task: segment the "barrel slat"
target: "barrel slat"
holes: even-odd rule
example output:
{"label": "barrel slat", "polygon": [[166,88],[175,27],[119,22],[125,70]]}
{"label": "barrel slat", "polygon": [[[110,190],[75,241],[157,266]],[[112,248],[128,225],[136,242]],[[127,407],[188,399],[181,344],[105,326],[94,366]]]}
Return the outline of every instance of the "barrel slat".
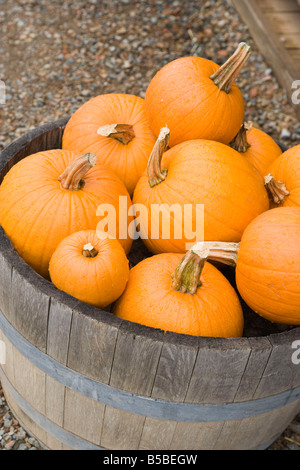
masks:
{"label": "barrel slat", "polygon": [[59,426],[63,427],[64,423],[64,418],[65,396],[65,391],[66,387],[49,376],[47,374],[46,378],[46,382],[45,386],[46,388],[45,392],[46,396],[45,407],[45,415],[52,421]]}
{"label": "barrel slat", "polygon": [[214,450],[221,450],[229,448],[233,450],[240,450],[255,449],[280,435],[299,411],[300,407],[299,401],[282,407],[279,409],[268,413],[264,413],[255,417],[247,418],[236,422],[232,421],[225,422],[221,432],[219,438],[214,447]]}
{"label": "barrel slat", "polygon": [[10,241],[6,235],[2,227],[0,225],[0,309],[8,320],[13,323],[14,319],[14,312],[11,305],[12,293],[12,275],[13,267],[19,264],[20,261],[18,255],[16,254]]}
{"label": "barrel slat", "polygon": [[136,415],[130,412],[119,410],[106,406],[103,424],[101,442],[101,446],[108,449],[121,450],[131,449],[136,450],[138,449],[144,425],[145,417],[143,416]]}
{"label": "barrel slat", "polygon": [[47,291],[47,285],[42,278],[27,266],[21,264],[17,268],[13,268],[12,277],[12,286],[13,284],[11,303],[12,308],[13,324],[16,329],[27,339],[39,349],[46,352],[48,315],[50,303],[50,297]]}
{"label": "barrel slat", "polygon": [[[188,336],[179,339],[178,335],[168,332],[166,332],[164,339],[151,396],[153,398],[178,402],[184,402],[197,357],[197,338]],[[147,445],[152,449],[166,449],[170,448],[172,438],[176,428],[176,422],[167,420],[160,422],[159,420],[147,417],[145,420],[139,448],[143,448]]]}
{"label": "barrel slat", "polygon": [[197,339],[186,336],[185,341],[178,342],[178,336],[170,333],[166,333],[160,356],[151,396],[159,399],[177,401],[184,401],[194,368],[198,350],[197,346]]}
{"label": "barrel slat", "polygon": [[58,290],[55,295],[51,295],[47,334],[47,354],[62,364],[67,364],[68,351],[73,309],[78,305],[79,301],[76,299]]}
{"label": "barrel slat", "polygon": [[158,419],[146,417],[141,438],[139,445],[139,450],[145,450],[149,449],[154,450],[169,450],[171,445],[172,440],[176,427],[176,422],[172,421],[162,421]]}
{"label": "barrel slat", "polygon": [[240,402],[245,401],[251,400],[255,395],[258,385],[266,367],[272,348],[270,341],[266,338],[257,338],[249,338],[249,344],[251,348],[251,352],[244,372],[241,379],[234,401]]}
{"label": "barrel slat", "polygon": [[294,351],[292,348],[292,343],[299,340],[299,328],[291,330],[291,331],[269,336],[272,348],[267,364],[256,391],[254,398],[259,398],[273,395],[275,393],[279,393],[283,391],[295,388],[300,385],[300,368],[298,364],[294,364],[292,360],[292,355]]}
{"label": "barrel slat", "polygon": [[177,423],[175,432],[172,440],[170,449],[173,450],[179,449],[184,450],[192,450],[196,449],[207,450],[211,450],[218,438],[221,429],[222,429],[223,422],[214,422],[210,423]]}
{"label": "barrel slat", "polygon": [[[51,297],[47,335],[47,354],[62,364],[67,365],[69,342],[71,325],[72,319],[73,309],[80,301],[60,291],[55,291]],[[66,387],[49,376],[47,376],[46,385],[46,416],[59,426],[63,427],[64,423],[65,395],[66,391]],[[51,441],[51,448],[58,448],[54,438]]]}
{"label": "barrel slat", "polygon": [[33,407],[40,413],[44,415],[46,414],[46,374],[42,371],[33,365],[16,349],[13,349],[14,359],[15,379],[13,385],[20,395]]}
{"label": "barrel slat", "polygon": [[163,334],[159,330],[156,334],[155,330],[151,331],[151,336],[149,329],[140,325],[135,324],[123,321],[119,330],[115,349],[110,381],[111,386],[136,394],[150,397],[156,375],[159,360],[163,344]]}
{"label": "barrel slat", "polygon": [[2,383],[4,393],[9,407],[14,414],[18,419],[22,427],[33,435],[38,438],[39,442],[44,446],[48,445],[47,444],[47,439],[49,434],[46,431],[36,424],[36,422],[24,412],[22,408],[12,395],[6,385]]}
{"label": "barrel slat", "polygon": [[[140,325],[132,324],[124,321],[120,327],[117,340],[112,370],[110,381],[110,385],[116,388],[144,396],[150,396],[153,386],[154,381],[163,344],[163,337],[162,332],[153,330],[151,337],[147,337],[149,334],[149,329]],[[120,449],[124,449],[127,444],[133,449],[138,449],[145,421],[145,417],[134,414],[134,409],[132,410],[133,414],[126,411],[117,410],[107,406],[105,412],[101,442],[101,446],[109,448],[116,448],[117,445]]]}
{"label": "barrel slat", "polygon": [[[115,345],[121,320],[114,317],[108,312],[103,312],[86,304],[80,302],[73,310],[73,315],[70,333],[70,337],[67,366],[87,376],[106,384],[109,382],[114,355]],[[98,321],[101,316],[102,321]]]}
{"label": "barrel slat", "polygon": [[68,431],[94,444],[99,445],[103,420],[104,406],[103,404],[92,399],[81,395],[81,394],[66,387],[65,405],[64,410],[64,423],[63,428]]}
{"label": "barrel slat", "polygon": [[11,383],[15,383],[15,377],[14,358],[13,349],[14,349],[12,344],[5,336],[0,329],[0,340],[4,342],[5,348],[5,354],[4,363],[0,365],[0,367],[5,375]]}

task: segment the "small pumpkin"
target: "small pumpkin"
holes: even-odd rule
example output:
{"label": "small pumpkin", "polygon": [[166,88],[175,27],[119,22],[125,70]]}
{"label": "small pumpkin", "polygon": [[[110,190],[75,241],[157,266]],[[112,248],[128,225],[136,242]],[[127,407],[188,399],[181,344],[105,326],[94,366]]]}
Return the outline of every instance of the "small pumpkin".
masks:
{"label": "small pumpkin", "polygon": [[243,312],[237,294],[229,282],[219,270],[206,261],[207,257],[207,250],[197,251],[191,249],[185,255],[177,253],[164,253],[155,255],[140,262],[130,270],[128,283],[122,295],[113,306],[112,312],[119,318],[166,331],[196,336],[233,337],[240,337],[243,333]]}
{"label": "small pumpkin", "polygon": [[268,190],[273,207],[280,206],[300,206],[300,144],[290,148],[283,153],[271,164],[265,177],[265,182],[267,190]]}
{"label": "small pumpkin", "polygon": [[[184,142],[167,150],[170,131],[163,127],[150,156],[147,169],[137,184],[133,197],[133,205],[136,209],[136,222],[142,239],[151,253],[174,252],[184,253],[195,241],[206,240],[240,241],[243,231],[252,219],[269,208],[269,199],[263,180],[257,171],[246,159],[242,159],[237,151],[224,144],[218,142],[198,139]],[[139,207],[146,207],[147,211],[139,210]],[[163,219],[159,219],[160,212]]]}
{"label": "small pumpkin", "polygon": [[176,59],[163,66],[154,76],[148,86],[145,96],[145,103],[146,115],[152,130],[157,138],[162,127],[166,126],[171,130],[170,147],[187,140],[198,139],[205,139],[214,140],[229,144],[236,135],[241,126],[244,116],[244,100],[238,86],[234,83],[250,54],[250,47],[245,43],[240,43],[236,51],[221,67],[211,60],[205,58],[189,56]]}
{"label": "small pumpkin", "polygon": [[70,235],[60,242],[53,254],[50,260],[49,267],[50,279],[57,288],[84,302],[99,308],[105,308],[117,299],[124,291],[129,275],[129,263],[124,250],[118,240],[113,238],[104,232],[93,230],[83,230]]}
{"label": "small pumpkin", "polygon": [[282,154],[282,150],[272,137],[263,131],[253,126],[252,122],[244,122],[242,125],[238,133],[231,143],[231,147],[235,149],[257,169],[263,178],[264,178],[270,165],[278,156]]}
{"label": "small pumpkin", "polygon": [[63,133],[62,148],[71,150],[81,153],[91,152],[95,154],[100,162],[115,172],[124,183],[129,193],[132,194],[138,179],[146,167],[149,156],[155,142],[155,138],[145,117],[144,99],[134,95],[118,93],[98,95],[85,103],[71,116]]}
{"label": "small pumpkin", "polygon": [[201,249],[209,249],[209,259],[236,265],[236,285],[241,296],[252,310],[269,321],[283,324],[300,325],[300,207],[280,207],[271,209],[260,215],[250,223],[244,232],[240,243],[236,244],[230,243],[215,243],[205,242],[201,244]]}
{"label": "small pumpkin", "polygon": [[[101,204],[110,204],[116,210],[116,237],[119,232],[119,223],[120,196],[123,196],[122,204],[125,200],[125,223],[129,226],[132,218],[127,216],[132,201],[124,184],[113,171],[103,167],[98,163],[95,155],[89,153],[79,156],[75,152],[68,150],[55,149],[36,153],[25,158],[12,167],[5,177],[0,187],[0,223],[19,255],[35,270],[44,277],[49,278],[48,268],[50,259],[59,242],[71,233],[86,229],[96,229],[103,215],[98,212]],[[132,243],[132,238],[128,234],[127,238],[119,240],[126,252],[130,250]]]}

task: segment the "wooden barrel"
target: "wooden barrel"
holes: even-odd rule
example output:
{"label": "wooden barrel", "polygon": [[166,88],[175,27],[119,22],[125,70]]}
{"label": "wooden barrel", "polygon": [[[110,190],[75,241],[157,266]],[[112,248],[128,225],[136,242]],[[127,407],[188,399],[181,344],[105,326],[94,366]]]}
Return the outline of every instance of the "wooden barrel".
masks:
{"label": "wooden barrel", "polygon": [[[283,330],[257,316],[243,304],[245,317],[245,334],[242,338],[232,339],[197,337],[160,331],[116,318],[112,313],[92,307],[56,289],[54,285],[37,274],[15,252],[9,240],[1,229],[0,238],[0,307],[1,381],[9,406],[21,424],[48,449],[146,449],[150,450],[265,449],[281,434],[300,410],[300,367],[295,347],[299,349],[300,327],[290,327]],[[38,151],[60,147],[66,118],[34,130],[14,142],[3,151],[0,158],[0,182],[11,167],[22,158]],[[135,241],[130,255],[132,264],[148,254],[140,241]]]}

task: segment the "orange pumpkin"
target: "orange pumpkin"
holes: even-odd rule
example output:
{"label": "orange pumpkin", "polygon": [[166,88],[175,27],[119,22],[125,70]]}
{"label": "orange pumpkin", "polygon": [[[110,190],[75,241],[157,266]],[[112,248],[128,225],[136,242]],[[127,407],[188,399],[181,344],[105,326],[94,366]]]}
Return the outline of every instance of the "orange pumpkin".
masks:
{"label": "orange pumpkin", "polygon": [[157,137],[161,128],[166,125],[171,131],[170,147],[187,140],[198,139],[205,139],[214,140],[229,144],[236,135],[241,126],[244,116],[244,101],[238,86],[234,83],[237,77],[249,56],[249,45],[241,43],[231,58],[221,67],[212,61],[204,58],[190,56],[177,59],[168,63],[157,72],[150,82],[146,91],[145,100],[146,116],[154,133]]}
{"label": "orange pumpkin", "polygon": [[272,163],[268,169],[268,174],[266,174],[265,181],[273,206],[300,206],[300,144],[287,150],[283,153]]}
{"label": "orange pumpkin", "polygon": [[129,263],[125,253],[119,241],[109,236],[107,233],[93,230],[85,230],[71,234],[59,243],[51,258],[49,266],[49,271],[51,280],[58,289],[63,291],[84,302],[100,308],[105,308],[117,299],[124,291],[129,275]]}
{"label": "orange pumpkin", "polygon": [[[109,204],[114,207],[117,215],[116,226],[118,235],[119,207],[120,201],[119,197],[123,195],[127,212],[132,203],[125,186],[114,172],[96,163],[96,157],[92,154],[85,154],[79,157],[72,151],[56,149],[41,152],[28,156],[12,167],[5,177],[0,187],[0,223],[19,255],[34,269],[43,276],[48,278],[48,267],[50,259],[59,242],[71,233],[86,229],[96,229],[98,224],[101,220],[99,210],[100,204]],[[129,236],[119,241],[127,253],[130,249],[133,239]],[[129,226],[131,220],[128,216],[125,220]]]}
{"label": "orange pumpkin", "polygon": [[72,150],[80,153],[91,152],[95,154],[100,162],[114,171],[125,184],[130,194],[132,194],[137,181],[147,164],[148,159],[155,141],[153,134],[146,119],[143,99],[134,95],[113,93],[96,96],[81,106],[71,117],[66,126],[63,136],[62,148]]}
{"label": "orange pumpkin", "polygon": [[243,312],[237,294],[227,279],[216,268],[206,261],[207,252],[203,251],[198,252],[191,250],[185,256],[177,253],[164,253],[145,259],[130,270],[128,283],[123,294],[113,306],[113,313],[122,319],[167,331],[197,336],[234,337],[240,337],[243,333]]}
{"label": "orange pumpkin", "polygon": [[210,250],[209,258],[229,264],[236,262],[236,283],[239,293],[252,310],[271,322],[294,325],[300,325],[300,207],[278,207],[265,212],[252,221],[245,230],[239,244],[225,243],[215,243],[205,242],[201,244],[201,249]]}
{"label": "orange pumpkin", "polygon": [[238,151],[245,158],[249,160],[259,172],[263,178],[264,178],[270,165],[278,156],[282,154],[282,150],[274,140],[274,139],[263,131],[254,127],[250,121],[242,124],[241,128],[235,138],[231,143],[231,147]]}
{"label": "orange pumpkin", "polygon": [[193,140],[181,143],[165,151],[168,145],[169,129],[163,128],[150,157],[147,170],[138,182],[133,197],[133,204],[136,210],[136,221],[141,237],[149,250],[155,254],[163,252],[175,252],[184,253],[195,241],[207,240],[240,241],[243,231],[252,219],[269,208],[269,201],[263,180],[255,168],[235,150],[224,144],[218,142],[205,140]]}

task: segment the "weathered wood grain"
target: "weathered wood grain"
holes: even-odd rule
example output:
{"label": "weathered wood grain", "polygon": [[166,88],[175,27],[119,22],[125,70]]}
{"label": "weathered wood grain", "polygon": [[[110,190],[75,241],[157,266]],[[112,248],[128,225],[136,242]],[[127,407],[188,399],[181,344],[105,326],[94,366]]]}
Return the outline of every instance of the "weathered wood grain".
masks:
{"label": "weathered wood grain", "polygon": [[240,382],[235,396],[234,401],[239,402],[250,400],[255,396],[256,390],[266,367],[270,355],[272,350],[272,346],[270,342],[267,338],[254,338],[249,338],[250,354],[243,374],[242,374]]}
{"label": "weathered wood grain", "polygon": [[27,339],[39,349],[46,352],[48,315],[50,304],[50,298],[47,292],[47,286],[43,279],[39,279],[39,276],[30,269],[29,266],[20,266],[13,268],[12,275],[11,306],[14,327]]}
{"label": "weathered wood grain", "polygon": [[269,11],[282,13],[283,12],[293,12],[298,11],[298,7],[297,0],[257,0],[257,3],[259,7],[263,10],[267,10]]}
{"label": "weathered wood grain", "polygon": [[[162,332],[151,331],[145,327],[127,322],[122,322],[118,334],[110,380],[110,385],[116,388],[127,391],[131,393],[150,397],[163,343],[163,336]],[[134,449],[138,449],[145,418],[144,416],[138,415],[130,412],[114,409],[108,406],[105,411],[101,444],[105,448],[115,448],[125,449],[128,444]]]}
{"label": "weathered wood grain", "polygon": [[199,341],[199,347],[197,359],[185,401],[191,403],[220,403],[225,402],[229,403],[234,401],[241,379],[244,373],[251,350],[250,346],[246,338],[236,339],[233,341],[214,338],[201,338]]}
{"label": "weathered wood grain", "polygon": [[184,337],[182,341],[178,342],[178,336],[171,333],[166,333],[159,360],[154,382],[151,396],[154,398],[184,402],[195,365],[198,351],[198,343],[197,339],[189,336]]}
{"label": "weathered wood grain", "polygon": [[295,388],[300,385],[300,368],[298,364],[293,363],[292,359],[292,355],[294,351],[292,347],[293,342],[300,340],[299,329],[297,328],[287,332],[269,336],[269,339],[272,345],[272,349],[265,369],[262,375],[254,396],[254,398],[259,398],[267,396],[272,396],[273,394],[282,392],[286,390]]}
{"label": "weathered wood grain", "polygon": [[121,320],[116,318],[111,314],[82,303],[79,303],[73,310],[72,325],[71,323],[67,366],[87,376],[106,384],[109,383],[114,355],[115,345]]}
{"label": "weathered wood grain", "polygon": [[[300,7],[294,1],[293,11],[280,11],[279,6],[280,0],[276,0],[276,2],[266,2],[267,8],[263,7],[265,1],[251,0],[230,0],[233,6],[247,25],[254,40],[258,48],[274,71],[280,84],[286,91],[290,101],[294,108],[296,113],[300,118],[300,107],[294,103],[292,98],[293,92],[292,84],[299,79],[300,69],[300,62],[296,60],[290,53],[290,49],[286,48],[282,39],[286,33],[298,34],[300,31]],[[282,0],[282,8],[291,8],[291,2]],[[271,10],[272,4],[276,5],[276,9]]]}
{"label": "weathered wood grain", "polygon": [[68,351],[73,309],[78,305],[79,301],[65,293],[57,290],[54,294],[50,296],[50,301],[47,331],[47,354],[63,364],[67,364]]}

